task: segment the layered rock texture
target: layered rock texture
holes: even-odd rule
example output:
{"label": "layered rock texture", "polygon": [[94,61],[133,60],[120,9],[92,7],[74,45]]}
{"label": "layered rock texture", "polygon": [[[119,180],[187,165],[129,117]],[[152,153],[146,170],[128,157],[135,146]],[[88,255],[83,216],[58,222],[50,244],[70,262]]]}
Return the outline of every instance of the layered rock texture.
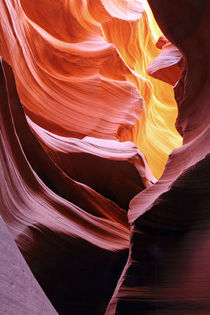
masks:
{"label": "layered rock texture", "polygon": [[[92,315],[111,314],[210,314],[210,274],[209,270],[210,250],[210,176],[209,101],[210,95],[209,72],[209,38],[210,4],[209,0],[170,2],[166,0],[93,0],[0,0],[1,17],[0,26],[0,53],[1,57],[0,78],[0,146],[1,172],[0,195],[0,211],[4,254],[0,277],[4,281],[0,287],[0,299],[4,314],[88,314]],[[14,260],[18,264],[17,276],[12,274]],[[13,240],[14,240],[33,273],[27,267]],[[11,304],[8,297],[11,285],[12,290]],[[26,287],[30,279],[30,289],[26,295]],[[24,299],[20,297],[21,285]],[[5,223],[11,234],[10,239]],[[21,281],[21,272],[25,272]]]}
{"label": "layered rock texture", "polygon": [[[210,233],[209,227],[210,193],[210,139],[209,122],[210,118],[209,101],[210,86],[209,81],[209,39],[208,27],[210,19],[210,1],[201,1],[197,2],[186,1],[174,2],[149,0],[153,13],[166,36],[182,51],[184,67],[181,78],[174,88],[179,111],[176,126],[183,138],[183,146],[174,150],[170,155],[164,173],[157,183],[136,196],[130,203],[129,220],[131,227],[131,238],[129,257],[108,308],[106,314],[210,314],[210,297],[209,293],[210,281],[209,265]],[[163,53],[151,64],[149,72],[169,83],[168,70],[164,71],[170,64],[170,58],[166,60],[165,64],[161,64]],[[177,55],[173,53],[170,57],[179,62]],[[197,47],[196,51],[192,47]]]}

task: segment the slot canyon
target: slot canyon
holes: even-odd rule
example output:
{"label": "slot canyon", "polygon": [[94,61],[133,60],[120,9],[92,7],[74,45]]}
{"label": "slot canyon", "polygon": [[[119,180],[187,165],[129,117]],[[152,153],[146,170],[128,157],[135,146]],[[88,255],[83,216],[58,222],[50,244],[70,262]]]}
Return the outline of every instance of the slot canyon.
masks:
{"label": "slot canyon", "polygon": [[0,314],[9,315],[63,314],[68,315],[192,315],[210,315],[210,108],[210,0],[0,0],[0,226]]}

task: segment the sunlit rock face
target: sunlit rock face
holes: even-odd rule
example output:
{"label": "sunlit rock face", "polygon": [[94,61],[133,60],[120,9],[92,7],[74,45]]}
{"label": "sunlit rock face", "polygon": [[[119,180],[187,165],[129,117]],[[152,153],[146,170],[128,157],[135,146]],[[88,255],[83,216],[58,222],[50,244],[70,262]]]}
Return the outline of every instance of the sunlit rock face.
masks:
{"label": "sunlit rock face", "polygon": [[[209,123],[210,119],[209,100],[210,87],[209,82],[209,35],[208,30],[210,18],[210,5],[208,1],[170,3],[166,1],[158,1],[148,0],[158,22],[166,36],[182,51],[184,68],[181,78],[175,88],[175,95],[179,109],[179,113],[176,123],[177,128],[183,137],[183,146],[174,150],[170,155],[163,175],[157,183],[136,196],[130,203],[129,220],[131,227],[131,237],[129,257],[110,303],[105,314],[208,314],[210,310],[210,298],[209,294],[210,280],[209,265],[210,233],[209,227],[210,185],[209,181],[210,169],[210,138]],[[160,65],[163,54],[150,65],[151,74],[168,81],[168,74],[165,70],[164,64]],[[159,62],[160,66],[157,73],[155,68]],[[198,46],[198,50],[193,49]]]}
{"label": "sunlit rock face", "polygon": [[16,81],[18,92],[26,113],[35,123],[49,131],[62,136],[81,138],[88,136],[106,139],[130,140],[134,142],[145,155],[155,177],[161,177],[168,155],[173,149],[181,144],[181,138],[175,129],[174,124],[177,114],[177,107],[173,97],[173,91],[172,87],[149,76],[146,70],[152,60],[158,56],[160,51],[155,45],[161,32],[155,23],[147,4],[140,1],[98,1],[94,0],[70,1],[6,1],[1,0],[1,55],[12,66]]}
{"label": "sunlit rock face", "polygon": [[[1,158],[0,213],[33,273],[53,305],[59,314],[175,314],[206,314],[210,313],[209,296],[210,279],[209,268],[209,139],[209,34],[210,6],[208,1],[181,1],[174,3],[164,0],[149,0],[150,8],[146,0],[38,0],[0,0],[1,15],[0,28],[0,48],[1,62],[0,81]],[[42,301],[43,295],[40,290],[39,296]],[[161,29],[156,24],[153,13]]]}

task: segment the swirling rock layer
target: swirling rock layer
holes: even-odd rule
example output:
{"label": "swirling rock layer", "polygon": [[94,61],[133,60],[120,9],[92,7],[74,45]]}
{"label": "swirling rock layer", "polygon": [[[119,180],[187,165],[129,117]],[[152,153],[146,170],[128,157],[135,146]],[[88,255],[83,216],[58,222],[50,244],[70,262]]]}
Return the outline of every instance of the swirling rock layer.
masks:
{"label": "swirling rock layer", "polygon": [[161,33],[152,19],[147,5],[143,6],[142,1],[100,1],[96,0],[66,1],[30,1],[21,0],[9,1],[1,0],[0,53],[13,69],[20,99],[28,116],[41,127],[53,133],[63,136],[82,138],[86,136],[108,139],[116,139],[133,141],[146,156],[149,164],[155,176],[159,178],[163,171],[169,152],[181,144],[181,138],[174,127],[174,122],[177,115],[177,108],[173,96],[173,90],[169,85],[153,79],[146,72],[147,67],[151,61],[158,56],[159,50],[155,47],[156,37]]}
{"label": "swirling rock layer", "polygon": [[[156,1],[150,0],[149,2],[160,25],[168,38],[179,47],[183,54],[185,67],[180,80],[174,89],[179,109],[179,113],[176,125],[183,136],[183,146],[173,151],[169,158],[164,173],[158,182],[135,197],[130,203],[129,218],[131,225],[131,245],[128,260],[107,310],[106,314],[129,314],[164,314],[208,314],[210,310],[209,297],[210,275],[208,267],[210,257],[209,256],[210,232],[209,228],[210,182],[210,169],[209,165],[210,149],[209,113],[208,98],[210,89],[209,82],[209,46],[207,40],[209,36],[207,29],[210,19],[210,3],[203,1],[194,3],[182,1],[172,4],[166,1]],[[204,58],[202,63],[194,62],[201,58],[200,53],[205,55],[205,70],[204,66]],[[197,52],[193,48],[196,42],[203,43]],[[191,23],[189,16],[196,16],[195,23]],[[178,33],[178,27],[182,28]],[[164,6],[159,10],[160,6]]]}
{"label": "swirling rock layer", "polygon": [[[210,279],[209,268],[209,154],[210,150],[209,127],[209,72],[209,36],[210,6],[208,1],[182,1],[170,3],[166,0],[148,0],[165,38],[156,24],[146,1],[108,0],[33,1],[19,0],[0,0],[1,15],[0,30],[0,53],[5,61],[1,61],[0,78],[0,169],[1,173],[0,196],[0,213],[36,278],[59,314],[171,314],[206,314],[210,313],[209,296]],[[40,289],[37,294],[46,307],[50,307]],[[30,311],[38,310],[36,304]]]}
{"label": "swirling rock layer", "polygon": [[[1,214],[33,272],[56,308],[59,313],[68,313],[69,309],[80,314],[87,308],[89,315],[93,312],[103,312],[112,292],[126,255],[126,250],[128,246],[129,233],[126,212],[114,203],[100,195],[86,185],[75,182],[53,163],[28,127],[24,113],[17,97],[11,70],[5,63],[4,70],[8,81],[7,90],[4,80],[3,72],[1,71],[1,169],[2,176],[1,193]],[[81,288],[91,293],[89,297],[80,298]],[[75,263],[77,267],[75,272]],[[117,249],[118,253],[114,253]]]}

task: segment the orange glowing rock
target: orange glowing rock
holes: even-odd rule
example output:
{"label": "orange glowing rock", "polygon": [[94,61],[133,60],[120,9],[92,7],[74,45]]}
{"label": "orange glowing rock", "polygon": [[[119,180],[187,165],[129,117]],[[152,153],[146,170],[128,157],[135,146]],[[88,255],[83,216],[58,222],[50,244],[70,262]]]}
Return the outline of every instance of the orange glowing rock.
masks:
{"label": "orange glowing rock", "polygon": [[[119,206],[127,207],[130,200],[136,193],[149,186],[155,181],[143,155],[131,142],[122,143],[112,140],[102,140],[93,138],[73,139],[57,136],[47,131],[28,120],[45,147],[48,146],[49,156],[44,150],[27,123],[26,117],[16,91],[14,77],[11,68],[4,62],[0,74],[1,86],[0,93],[1,147],[1,171],[3,179],[0,186],[0,213],[36,277],[59,312],[67,309],[66,303],[63,303],[54,281],[52,274],[56,272],[59,281],[63,282],[62,297],[69,300],[67,304],[69,309],[76,312],[85,307],[104,310],[110,298],[125,259],[129,242],[129,227],[127,219],[127,212]],[[81,287],[88,288],[91,294],[89,299],[75,303],[72,299],[67,299],[69,295],[78,297],[81,293]],[[97,290],[99,284],[106,287],[106,293]],[[77,268],[75,269],[72,253],[77,262]],[[108,275],[104,283],[103,277],[104,271]],[[61,155],[59,148],[62,152],[66,152],[66,158]],[[90,187],[100,190],[101,195]],[[91,180],[99,183],[93,186]],[[51,160],[49,154],[53,157],[56,163]],[[91,276],[94,278],[89,286]],[[117,270],[113,276],[113,268]],[[79,271],[85,266],[84,272]],[[92,268],[92,262],[97,265]],[[79,157],[74,159],[76,153]],[[83,181],[78,182],[73,179]]]}
{"label": "orange glowing rock", "polygon": [[[148,7],[144,1],[98,1],[94,0],[60,1],[25,1],[6,2],[2,1],[2,21],[0,30],[1,42],[0,53],[6,61],[10,63],[14,71],[19,96],[27,114],[32,120],[45,129],[60,135],[81,138],[87,135],[94,137],[124,141],[129,140],[134,142],[145,155],[154,174],[157,178],[162,174],[168,155],[173,148],[181,145],[181,139],[173,125],[177,115],[177,108],[173,98],[173,92],[171,87],[154,79],[147,75],[146,70],[151,61],[158,56],[159,51],[155,46],[156,39],[161,33],[154,21]],[[11,20],[15,27],[11,28]]]}
{"label": "orange glowing rock", "polygon": [[[128,215],[131,226],[131,237],[129,257],[106,312],[107,315],[118,314],[122,315],[133,314],[186,314],[208,314],[210,310],[209,298],[210,276],[208,265],[210,258],[209,252],[210,234],[210,215],[208,210],[210,202],[209,187],[210,139],[210,117],[209,104],[210,86],[209,82],[210,73],[206,66],[209,61],[209,39],[210,1],[186,1],[149,0],[155,16],[166,36],[183,52],[183,71],[180,79],[174,87],[179,113],[176,123],[177,128],[183,137],[183,144],[180,148],[176,148],[170,155],[163,174],[159,180],[152,186],[138,194],[131,202]],[[163,53],[159,60],[163,64]],[[200,46],[195,50],[194,48],[199,42]],[[169,56],[166,54],[166,64]]]}
{"label": "orange glowing rock", "polygon": [[[195,295],[203,303],[203,307],[209,310],[209,273],[208,262],[209,226],[210,218],[207,210],[209,180],[208,175],[209,151],[209,39],[210,6],[205,0],[187,1],[149,0],[161,30],[156,23],[146,0],[0,0],[1,15],[0,28],[0,54],[5,61],[0,69],[0,118],[1,124],[0,145],[0,167],[2,178],[0,186],[0,213],[35,275],[60,314],[104,314],[107,306],[107,314],[138,314],[143,310],[153,314],[154,308],[172,311],[173,306],[184,307],[185,315],[191,311]],[[195,274],[200,265],[203,272],[201,277]],[[192,251],[199,246],[199,252]]]}
{"label": "orange glowing rock", "polygon": [[150,12],[147,7],[138,20],[127,21],[115,18],[102,24],[104,34],[107,41],[114,44],[122,57],[132,72],[133,76],[127,76],[127,80],[135,84],[144,100],[143,107],[140,117],[133,128],[125,136],[121,138],[121,141],[129,140],[135,143],[145,155],[154,175],[159,178],[162,173],[169,154],[176,147],[180,146],[182,140],[174,126],[177,115],[177,106],[174,97],[173,88],[166,83],[155,80],[148,75],[147,68],[153,59],[159,55],[159,50],[156,46],[156,39],[161,33],[157,25],[151,23],[150,18]]}
{"label": "orange glowing rock", "polygon": [[[80,25],[80,20],[73,16],[72,10],[76,9],[73,4],[69,6],[64,1],[55,1],[49,5],[47,1],[31,2],[23,1],[15,3],[8,3],[3,6],[2,21],[5,26],[0,35],[5,39],[1,48],[1,55],[13,66],[19,95],[27,114],[36,122],[50,131],[67,136],[82,137],[86,135],[102,138],[113,139],[124,134],[124,130],[131,128],[139,117],[142,106],[142,99],[136,88],[125,79],[125,74],[129,72],[124,65],[114,46],[105,42],[99,24],[93,21],[87,25]],[[11,19],[16,26],[13,30],[12,36],[9,36]],[[58,16],[58,22],[54,23],[55,11]],[[72,22],[70,27],[66,21],[69,17]],[[110,67],[110,62],[115,68],[115,74]],[[116,77],[117,67],[121,69]],[[89,24],[93,26],[93,30],[89,29]],[[27,90],[30,85],[30,91]]]}

